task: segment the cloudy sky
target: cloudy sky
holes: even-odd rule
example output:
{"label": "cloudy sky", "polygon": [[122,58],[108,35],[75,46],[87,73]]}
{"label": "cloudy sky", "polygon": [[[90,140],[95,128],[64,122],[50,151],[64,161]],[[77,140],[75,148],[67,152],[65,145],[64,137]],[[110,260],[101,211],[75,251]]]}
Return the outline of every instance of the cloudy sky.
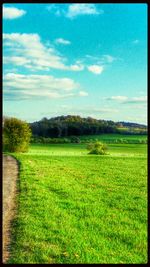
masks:
{"label": "cloudy sky", "polygon": [[31,122],[45,117],[49,118],[54,116],[63,115],[79,115],[85,117],[91,116],[98,119],[102,119],[118,121],[127,121],[147,124],[147,4],[75,4],[3,4],[3,11],[3,115],[16,117]]}

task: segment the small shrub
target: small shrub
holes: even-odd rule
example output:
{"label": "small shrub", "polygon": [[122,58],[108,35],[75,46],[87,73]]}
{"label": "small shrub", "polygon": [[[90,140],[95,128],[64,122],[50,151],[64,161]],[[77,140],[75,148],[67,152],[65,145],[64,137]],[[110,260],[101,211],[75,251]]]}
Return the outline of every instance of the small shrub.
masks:
{"label": "small shrub", "polygon": [[107,151],[107,147],[106,144],[101,143],[101,142],[98,141],[93,143],[88,144],[87,149],[89,150],[89,154],[103,155],[107,154],[106,151]]}
{"label": "small shrub", "polygon": [[81,142],[79,137],[75,136],[73,136],[69,139],[71,139],[71,143],[80,143]]}

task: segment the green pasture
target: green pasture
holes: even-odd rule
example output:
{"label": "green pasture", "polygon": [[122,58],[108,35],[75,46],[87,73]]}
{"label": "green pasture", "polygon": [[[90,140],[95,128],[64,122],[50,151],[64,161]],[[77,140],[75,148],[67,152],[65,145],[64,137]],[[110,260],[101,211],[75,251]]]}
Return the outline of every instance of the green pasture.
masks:
{"label": "green pasture", "polygon": [[[33,155],[49,155],[68,156],[87,156],[89,157],[87,149],[86,150],[87,145],[85,144],[32,144],[28,153],[28,154]],[[109,156],[127,156],[125,157],[132,156],[137,156],[142,157],[146,155],[147,151],[147,145],[145,144],[108,144],[107,147],[108,147],[108,151],[107,152]]]}
{"label": "green pasture", "polygon": [[147,263],[147,166],[147,146],[144,144],[108,144],[108,155],[103,156],[89,155],[85,144],[65,144],[63,145],[31,145],[28,153],[15,153],[11,155],[16,157],[20,163],[20,174],[18,183],[17,206],[17,214],[12,226],[11,256],[8,263],[18,264],[27,263],[35,264],[50,263],[61,263],[65,264],[74,263],[92,263],[117,264],[121,263],[128,264],[143,264]]}
{"label": "green pasture", "polygon": [[113,141],[113,143],[118,141],[119,142],[130,142],[130,143],[146,141],[147,140],[147,136],[145,133],[145,135],[141,135],[135,134],[137,135],[118,134],[100,134],[102,135],[98,134],[100,135],[86,135],[80,136],[80,140],[83,141],[93,141],[97,139],[97,140],[108,143],[112,143]]}

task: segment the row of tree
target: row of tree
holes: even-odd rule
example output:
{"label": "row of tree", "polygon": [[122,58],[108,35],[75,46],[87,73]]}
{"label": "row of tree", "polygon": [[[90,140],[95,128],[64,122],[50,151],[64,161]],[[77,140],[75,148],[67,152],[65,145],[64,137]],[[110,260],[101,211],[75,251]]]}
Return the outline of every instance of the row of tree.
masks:
{"label": "row of tree", "polygon": [[70,115],[66,116],[61,116],[49,119],[45,118],[37,122],[31,123],[30,125],[32,132],[33,136],[50,137],[56,137],[54,138],[61,137],[75,136],[84,135],[92,135],[104,133],[116,133],[118,132],[117,125],[112,121],[107,121],[94,119],[90,117],[86,118],[82,118],[79,116],[73,116]]}
{"label": "row of tree", "polygon": [[[30,123],[30,125],[32,132],[33,136],[48,137],[53,138],[74,136],[87,135],[91,135],[107,133],[124,133],[120,130],[123,128],[121,127],[126,127],[125,134],[146,134],[147,128],[146,126],[134,123],[118,122],[117,123],[110,120],[109,121],[103,120],[98,120],[90,117],[84,118],[77,116],[67,115],[69,116],[60,116],[48,119],[47,118],[43,118],[42,120],[36,122]],[[138,133],[137,130],[137,126],[138,128]]]}

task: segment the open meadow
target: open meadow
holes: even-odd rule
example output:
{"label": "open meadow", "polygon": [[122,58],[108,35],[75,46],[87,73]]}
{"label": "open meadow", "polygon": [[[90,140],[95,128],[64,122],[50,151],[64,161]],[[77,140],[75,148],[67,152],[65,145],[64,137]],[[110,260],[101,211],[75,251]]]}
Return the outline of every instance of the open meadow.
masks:
{"label": "open meadow", "polygon": [[147,263],[147,144],[108,144],[108,155],[103,156],[89,155],[85,144],[75,144],[49,145],[35,144],[31,145],[28,153],[11,153],[20,161],[20,175],[18,184],[17,207],[18,212],[13,224],[12,231],[11,256],[8,263],[119,263]]}

